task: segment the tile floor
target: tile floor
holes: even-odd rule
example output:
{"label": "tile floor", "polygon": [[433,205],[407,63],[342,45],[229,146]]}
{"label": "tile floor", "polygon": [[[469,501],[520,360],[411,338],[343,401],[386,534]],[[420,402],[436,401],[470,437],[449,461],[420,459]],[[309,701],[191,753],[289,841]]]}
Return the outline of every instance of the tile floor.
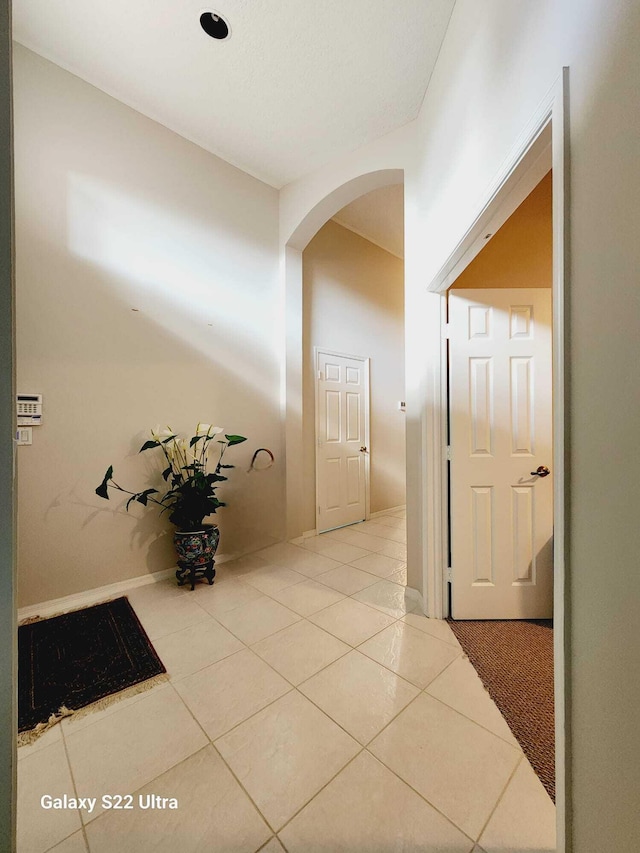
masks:
{"label": "tile floor", "polygon": [[[315,537],[277,545],[221,566],[214,587],[199,585],[193,593],[168,581],[131,590],[129,597],[170,675],[169,682],[77,720],[68,719],[19,753],[18,853],[146,853],[210,853],[277,853],[410,853],[549,853],[555,849],[555,809],[446,623],[423,618],[405,597],[406,557],[404,512],[391,512],[370,521]],[[99,798],[94,809],[44,810],[39,803],[42,795]],[[134,794],[134,810],[105,810],[99,805],[102,794]],[[178,799],[178,810],[139,809],[138,796],[148,794]]]}

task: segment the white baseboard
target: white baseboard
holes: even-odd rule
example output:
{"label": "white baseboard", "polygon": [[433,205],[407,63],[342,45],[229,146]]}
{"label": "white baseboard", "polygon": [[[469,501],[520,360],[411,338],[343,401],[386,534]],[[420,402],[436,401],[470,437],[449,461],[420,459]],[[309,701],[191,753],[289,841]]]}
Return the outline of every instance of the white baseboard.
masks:
{"label": "white baseboard", "polygon": [[424,614],[426,613],[423,598],[421,593],[417,589],[409,587],[405,587],[405,598],[410,601],[419,605],[420,611]]}
{"label": "white baseboard", "polygon": [[[160,582],[175,575],[176,567],[166,569],[106,585],[55,599],[17,609],[18,622],[37,616],[44,618],[78,609],[113,598],[134,588]],[[235,555],[220,555],[216,560],[216,565],[220,565],[228,560],[233,559]]]}
{"label": "white baseboard", "polygon": [[312,530],[304,531],[301,536],[295,538],[288,541],[292,544],[299,545],[303,545],[304,541],[307,539],[317,536],[317,529]]}
{"label": "white baseboard", "polygon": [[18,622],[36,616],[45,617],[74,610],[112,598],[133,588],[161,581],[175,574],[175,568],[167,569],[107,585],[21,608],[18,611]]}
{"label": "white baseboard", "polygon": [[388,514],[394,512],[407,509],[405,505],[399,505],[401,506],[396,506],[384,510],[369,514],[369,518],[373,518],[383,516]]}

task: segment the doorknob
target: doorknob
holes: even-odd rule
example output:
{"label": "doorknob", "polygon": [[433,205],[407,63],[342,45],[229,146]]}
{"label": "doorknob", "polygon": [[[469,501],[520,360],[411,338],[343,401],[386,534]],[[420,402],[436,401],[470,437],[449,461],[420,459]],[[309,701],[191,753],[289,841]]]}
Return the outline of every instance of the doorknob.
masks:
{"label": "doorknob", "polygon": [[365,446],[361,446],[360,448],[360,452],[367,452],[367,447]]}
{"label": "doorknob", "polygon": [[541,465],[534,471],[530,472],[532,476],[546,477],[551,473],[549,468]]}

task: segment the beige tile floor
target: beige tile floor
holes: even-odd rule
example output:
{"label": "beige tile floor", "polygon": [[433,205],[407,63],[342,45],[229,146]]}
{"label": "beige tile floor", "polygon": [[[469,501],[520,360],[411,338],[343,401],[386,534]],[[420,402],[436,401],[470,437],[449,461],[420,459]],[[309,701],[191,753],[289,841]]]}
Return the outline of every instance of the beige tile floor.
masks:
{"label": "beige tile floor", "polygon": [[[363,523],[293,543],[282,543],[220,567],[214,587],[199,585],[193,593],[168,582],[133,589],[128,596],[168,670],[170,682],[79,719],[66,719],[33,745],[19,750],[18,853],[177,853],[401,853],[549,853],[555,849],[555,809],[447,624],[424,618],[405,597],[406,557],[404,512],[392,512]],[[42,795],[77,797],[133,794],[133,810],[44,810],[39,803]],[[178,810],[142,810],[137,802],[148,794],[178,799]]]}

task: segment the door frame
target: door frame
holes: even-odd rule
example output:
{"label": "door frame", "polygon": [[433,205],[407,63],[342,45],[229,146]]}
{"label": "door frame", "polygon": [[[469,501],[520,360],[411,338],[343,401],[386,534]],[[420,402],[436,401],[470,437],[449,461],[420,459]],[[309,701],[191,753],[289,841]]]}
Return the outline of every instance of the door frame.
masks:
{"label": "door frame", "polygon": [[370,432],[370,358],[351,354],[338,352],[324,347],[314,347],[314,401],[315,409],[314,420],[315,424],[314,441],[315,473],[315,503],[316,533],[320,533],[319,500],[319,468],[318,451],[320,434],[319,411],[319,358],[321,354],[358,361],[363,364],[364,378],[364,391],[365,405],[364,422],[365,438],[364,443],[368,450],[365,454],[365,521],[370,518],[370,463],[371,455]]}
{"label": "door frame", "polygon": [[16,834],[17,768],[17,627],[16,597],[17,593],[16,560],[17,549],[16,530],[16,468],[17,462],[15,442],[16,427],[15,382],[15,212],[13,154],[11,3],[0,0],[0,299],[0,435],[0,499],[2,507],[0,518],[0,717],[4,723],[0,737],[0,850],[14,850]]}
{"label": "door frame", "polygon": [[425,440],[425,465],[438,474],[441,485],[434,493],[434,516],[438,519],[441,544],[433,559],[424,561],[423,590],[427,592],[426,607],[429,617],[446,618],[448,604],[446,590],[449,533],[447,459],[448,402],[447,398],[446,291],[479,252],[486,241],[506,220],[544,175],[548,162],[553,170],[553,277],[552,292],[553,340],[552,381],[554,469],[553,474],[554,513],[554,680],[555,688],[557,853],[571,850],[571,805],[566,793],[570,790],[570,702],[568,665],[569,657],[569,581],[566,564],[568,545],[566,521],[569,513],[568,488],[570,441],[567,426],[569,380],[565,352],[569,342],[568,302],[567,298],[570,268],[569,175],[569,70],[566,66],[537,109],[487,193],[483,204],[472,224],[428,286],[428,291],[441,295],[441,330],[440,369],[435,371],[435,398],[440,400],[440,417],[433,417],[431,434]]}

